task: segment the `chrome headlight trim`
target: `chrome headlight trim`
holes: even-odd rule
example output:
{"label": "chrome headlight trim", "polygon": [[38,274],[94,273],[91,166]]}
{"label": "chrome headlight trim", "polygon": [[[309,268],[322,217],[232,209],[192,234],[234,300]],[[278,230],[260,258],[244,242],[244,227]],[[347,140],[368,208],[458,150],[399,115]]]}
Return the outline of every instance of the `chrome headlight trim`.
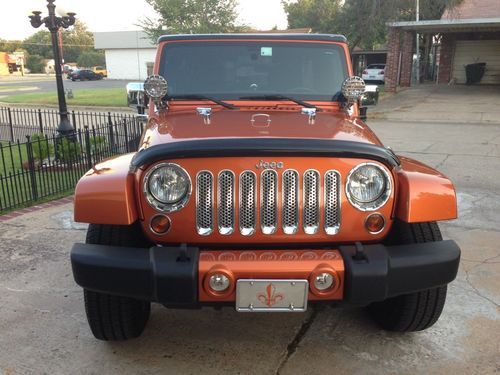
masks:
{"label": "chrome headlight trim", "polygon": [[[147,171],[144,177],[143,182],[143,191],[144,195],[150,206],[159,211],[169,213],[173,212],[178,211],[185,207],[189,201],[190,197],[192,193],[192,182],[190,176],[185,169],[177,164],[173,163],[158,163]],[[170,204],[161,202],[155,198],[150,191],[149,186],[149,181],[152,174],[157,170],[164,167],[169,167],[176,168],[180,173],[184,175],[188,182],[188,188],[186,191],[185,195],[176,202]]]}
{"label": "chrome headlight trim", "polygon": [[[391,195],[392,191],[392,179],[389,172],[386,167],[375,163],[367,162],[359,164],[352,168],[347,177],[346,181],[345,192],[348,199],[352,206],[356,208],[361,211],[375,211],[379,209],[385,205],[389,199]],[[352,174],[364,166],[371,166],[376,168],[380,170],[384,176],[385,180],[385,190],[377,197],[373,200],[368,202],[362,202],[357,200],[351,193],[350,187]]]}

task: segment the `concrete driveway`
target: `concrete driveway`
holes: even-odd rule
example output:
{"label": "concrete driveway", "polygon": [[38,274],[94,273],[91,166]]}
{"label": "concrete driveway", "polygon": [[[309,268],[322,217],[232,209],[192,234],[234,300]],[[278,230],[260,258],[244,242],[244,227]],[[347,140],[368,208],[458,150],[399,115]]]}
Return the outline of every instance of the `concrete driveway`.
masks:
{"label": "concrete driveway", "polygon": [[500,125],[485,125],[372,122],[373,127],[384,142],[398,151],[437,167],[453,179],[458,188],[460,220],[440,224],[445,237],[456,239],[464,250],[458,279],[450,285],[447,302],[442,317],[435,326],[423,332],[408,334],[387,333],[378,329],[360,308],[311,310],[304,314],[238,314],[233,309],[190,311],[167,310],[154,305],[149,325],[141,339],[122,343],[106,343],[95,340],[89,331],[83,309],[82,292],[73,282],[69,260],[69,250],[73,242],[85,240],[85,225],[72,223],[72,205],[46,209],[0,223],[0,374],[150,374],[156,373],[189,374],[417,374],[492,374],[500,372],[500,311],[500,246]]}
{"label": "concrete driveway", "polygon": [[439,85],[427,83],[402,90],[396,94],[385,94],[377,106],[369,109],[368,116],[372,119],[385,119],[393,121],[410,121],[471,123],[495,123],[500,124],[500,85],[493,86],[479,85],[470,86],[462,85]]}

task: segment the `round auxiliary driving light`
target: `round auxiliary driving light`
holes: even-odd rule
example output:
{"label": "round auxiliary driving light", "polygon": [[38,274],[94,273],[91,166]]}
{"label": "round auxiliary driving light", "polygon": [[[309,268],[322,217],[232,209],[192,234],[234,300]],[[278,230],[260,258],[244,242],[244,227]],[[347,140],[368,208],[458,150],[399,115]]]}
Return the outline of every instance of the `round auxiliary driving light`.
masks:
{"label": "round auxiliary driving light", "polygon": [[164,97],[167,93],[168,89],[168,85],[166,80],[162,76],[158,75],[153,75],[148,77],[144,83],[144,91],[154,100],[158,100]]}
{"label": "round auxiliary driving light", "polygon": [[365,93],[366,87],[364,80],[360,77],[356,76],[352,76],[347,78],[343,83],[341,89],[342,94],[346,98],[349,103],[354,103]]}
{"label": "round auxiliary driving light", "polygon": [[383,215],[376,213],[370,215],[366,218],[365,225],[367,231],[373,234],[377,234],[381,232],[384,228],[385,224],[385,219]]}
{"label": "round auxiliary driving light", "polygon": [[230,281],[228,277],[223,274],[218,273],[213,275],[212,275],[209,280],[209,285],[212,290],[216,292],[222,292],[228,289],[230,285]]}
{"label": "round auxiliary driving light", "polygon": [[325,272],[318,274],[314,279],[314,285],[316,289],[320,291],[324,291],[332,287],[334,283],[334,278],[332,274]]}

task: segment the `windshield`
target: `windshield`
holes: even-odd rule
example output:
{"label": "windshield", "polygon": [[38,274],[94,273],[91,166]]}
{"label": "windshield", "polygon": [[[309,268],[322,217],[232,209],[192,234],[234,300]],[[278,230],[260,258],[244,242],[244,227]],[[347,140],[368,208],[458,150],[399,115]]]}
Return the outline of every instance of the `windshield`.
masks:
{"label": "windshield", "polygon": [[276,94],[306,100],[335,101],[340,94],[341,86],[347,75],[346,57],[342,47],[335,44],[283,42],[249,42],[231,41],[229,42],[196,42],[167,44],[163,50],[160,67],[160,73],[168,82],[168,95],[172,97],[199,94],[221,99],[237,100],[243,97],[255,97]]}

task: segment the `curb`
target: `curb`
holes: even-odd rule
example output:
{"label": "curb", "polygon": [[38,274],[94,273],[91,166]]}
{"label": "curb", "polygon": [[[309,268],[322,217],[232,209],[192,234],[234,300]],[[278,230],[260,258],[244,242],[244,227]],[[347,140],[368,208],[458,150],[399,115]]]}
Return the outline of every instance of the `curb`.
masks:
{"label": "curb", "polygon": [[55,200],[40,204],[10,212],[7,214],[0,215],[0,222],[8,221],[17,217],[21,216],[38,211],[44,209],[58,206],[73,202],[74,198],[75,197],[71,196]]}

